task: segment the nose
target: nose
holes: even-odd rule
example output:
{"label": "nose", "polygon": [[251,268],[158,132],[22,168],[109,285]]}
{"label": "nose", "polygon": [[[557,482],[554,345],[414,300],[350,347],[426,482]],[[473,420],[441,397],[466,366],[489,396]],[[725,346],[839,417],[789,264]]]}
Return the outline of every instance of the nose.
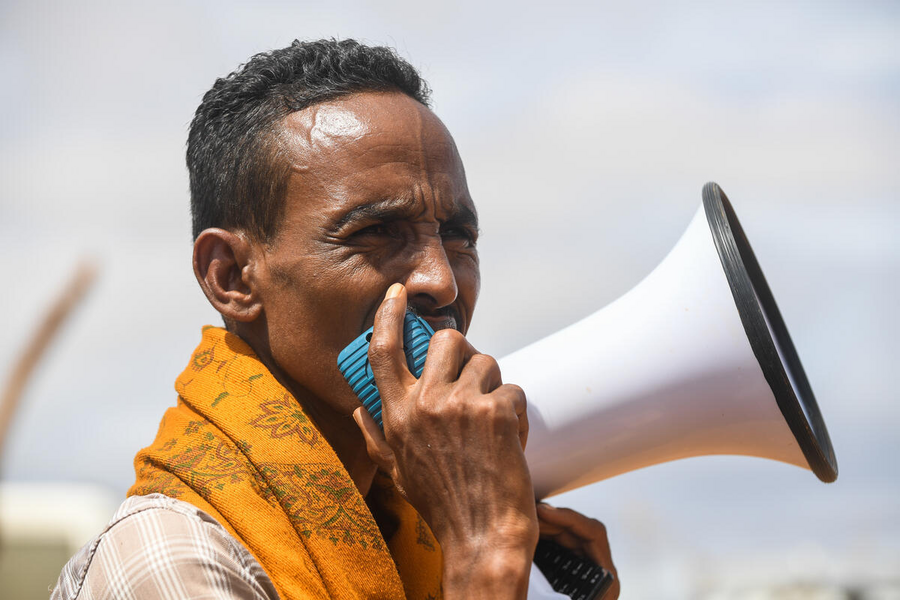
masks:
{"label": "nose", "polygon": [[440,236],[434,236],[423,242],[420,252],[416,253],[408,275],[404,284],[407,289],[410,304],[424,311],[442,308],[451,304],[456,300],[458,292],[456,277],[444,248]]}

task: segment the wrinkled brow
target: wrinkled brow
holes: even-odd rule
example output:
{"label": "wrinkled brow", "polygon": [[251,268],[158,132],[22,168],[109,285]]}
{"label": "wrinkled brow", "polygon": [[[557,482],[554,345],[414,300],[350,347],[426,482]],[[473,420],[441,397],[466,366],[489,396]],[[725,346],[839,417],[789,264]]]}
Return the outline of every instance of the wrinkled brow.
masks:
{"label": "wrinkled brow", "polygon": [[[422,211],[419,203],[413,200],[383,200],[354,207],[346,213],[335,223],[334,228],[339,229],[353,222],[387,222],[416,217]],[[452,212],[442,223],[467,226],[477,230],[478,226],[477,214],[467,206],[457,203],[454,207]]]}

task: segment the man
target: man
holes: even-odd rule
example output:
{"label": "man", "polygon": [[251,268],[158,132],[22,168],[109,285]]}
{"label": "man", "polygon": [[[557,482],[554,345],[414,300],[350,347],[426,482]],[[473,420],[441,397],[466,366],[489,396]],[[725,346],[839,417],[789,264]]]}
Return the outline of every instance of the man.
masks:
{"label": "man", "polygon": [[[495,359],[477,352],[465,339],[479,289],[476,212],[454,142],[441,122],[428,108],[428,89],[413,68],[387,49],[366,47],[349,40],[302,43],[256,57],[208,91],[192,123],[188,146],[194,238],[194,272],[208,300],[222,315],[227,329],[204,328],[203,340],[177,382],[178,406],[167,411],[155,442],[136,457],[137,481],[109,527],[65,567],[54,597],[445,598],[524,598],[539,531],[612,569],[603,526],[570,511],[535,504],[523,448],[528,434],[524,391],[503,381]],[[384,432],[362,407],[336,367],[337,354],[373,324],[369,361],[383,399]],[[436,330],[420,380],[408,372],[402,348],[402,323],[407,308],[421,315]]]}

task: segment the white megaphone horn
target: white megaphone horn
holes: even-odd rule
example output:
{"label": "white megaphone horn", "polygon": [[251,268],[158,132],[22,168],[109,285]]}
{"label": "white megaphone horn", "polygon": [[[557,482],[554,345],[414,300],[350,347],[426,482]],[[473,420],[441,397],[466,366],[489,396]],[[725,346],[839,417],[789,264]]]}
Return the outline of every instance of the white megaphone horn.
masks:
{"label": "white megaphone horn", "polygon": [[768,458],[808,468],[826,483],[837,478],[837,463],[828,432],[790,336],[757,261],[727,197],[714,182],[703,187],[703,203],[674,249],[646,279],[613,303],[577,323],[500,360],[504,380],[522,386],[528,398],[530,430],[526,455],[538,499],[655,464],[699,455],[744,455]]}

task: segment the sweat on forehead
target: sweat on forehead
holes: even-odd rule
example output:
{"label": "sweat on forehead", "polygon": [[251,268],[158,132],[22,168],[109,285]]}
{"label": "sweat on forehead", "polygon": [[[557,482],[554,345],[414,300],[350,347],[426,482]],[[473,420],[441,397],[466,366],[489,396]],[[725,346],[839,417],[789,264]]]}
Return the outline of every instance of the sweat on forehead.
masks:
{"label": "sweat on forehead", "polygon": [[[425,106],[404,94],[395,92],[361,92],[319,103],[288,115],[281,122],[281,131],[279,137],[289,149],[290,160],[295,163],[295,167],[303,168],[303,155],[307,152],[332,152],[353,151],[355,142],[366,136],[388,146],[402,144],[433,157],[446,158],[456,152],[451,136],[441,121]],[[367,151],[378,150],[371,146]]]}

